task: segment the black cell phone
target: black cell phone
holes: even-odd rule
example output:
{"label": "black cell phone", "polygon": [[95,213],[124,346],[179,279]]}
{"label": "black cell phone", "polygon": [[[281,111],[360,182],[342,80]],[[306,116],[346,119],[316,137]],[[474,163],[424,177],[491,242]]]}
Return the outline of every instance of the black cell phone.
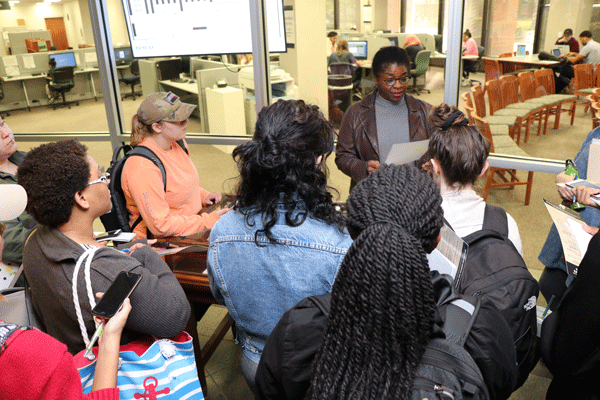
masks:
{"label": "black cell phone", "polygon": [[92,310],[92,314],[106,318],[110,318],[116,314],[121,307],[123,303],[130,295],[140,282],[142,275],[137,273],[122,271],[117,276],[111,285],[104,294],[103,296]]}
{"label": "black cell phone", "polygon": [[96,238],[96,240],[101,240],[109,238],[118,236],[119,235],[123,232],[122,231],[121,229],[118,229],[114,230],[98,234]]}

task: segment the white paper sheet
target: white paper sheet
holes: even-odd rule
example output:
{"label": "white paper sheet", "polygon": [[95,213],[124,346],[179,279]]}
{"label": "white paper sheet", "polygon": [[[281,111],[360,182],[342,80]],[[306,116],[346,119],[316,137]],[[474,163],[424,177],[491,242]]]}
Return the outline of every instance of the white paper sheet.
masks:
{"label": "white paper sheet", "polygon": [[600,139],[593,139],[590,145],[589,150],[588,162],[587,173],[587,179],[593,182],[600,182]]}
{"label": "white paper sheet", "polygon": [[16,56],[6,56],[2,58],[4,64],[5,72],[6,76],[20,76],[21,74],[19,69],[18,62]]}
{"label": "white paper sheet", "polygon": [[583,225],[578,221],[568,218],[567,223],[572,232],[575,237],[579,250],[583,257],[587,251],[592,235],[588,233],[583,229]]}
{"label": "white paper sheet", "polygon": [[[566,261],[576,267],[579,266],[589,242],[591,235],[587,234],[590,238],[585,241],[583,235],[577,235],[575,233],[583,230],[582,226],[584,222],[581,220],[577,220],[575,216],[569,212],[561,209],[557,206],[544,199],[545,205],[558,231],[561,241]],[[579,228],[572,228],[576,225],[579,225]],[[578,242],[582,240],[582,244]],[[583,247],[585,250],[582,252]]]}
{"label": "white paper sheet", "polygon": [[397,144],[392,145],[392,147],[388,156],[385,161],[386,164],[393,164],[400,165],[408,163],[417,160],[426,152],[428,148],[429,140]]}
{"label": "white paper sheet", "polygon": [[85,62],[88,63],[97,63],[97,54],[94,52],[86,52],[85,54],[84,52]]}
{"label": "white paper sheet", "polygon": [[23,62],[25,70],[26,69],[35,69],[35,63],[33,55],[22,55]]}

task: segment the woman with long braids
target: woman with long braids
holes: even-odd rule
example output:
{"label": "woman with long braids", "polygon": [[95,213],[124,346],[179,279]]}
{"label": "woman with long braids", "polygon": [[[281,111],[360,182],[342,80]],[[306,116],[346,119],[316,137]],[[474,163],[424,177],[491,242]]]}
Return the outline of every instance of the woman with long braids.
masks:
{"label": "woman with long braids", "polygon": [[253,139],[237,147],[233,152],[240,174],[235,209],[222,217],[215,225],[209,238],[208,273],[211,288],[216,300],[225,305],[236,322],[236,335],[242,349],[242,371],[249,385],[253,390],[255,372],[266,340],[283,313],[304,297],[329,293],[338,270],[351,241],[344,228],[344,220],[340,212],[335,209],[327,184],[327,172],[325,161],[333,149],[334,130],[316,106],[306,104],[300,100],[280,101],[262,109],[258,116]]}
{"label": "woman with long braids", "polygon": [[435,300],[426,255],[435,248],[442,223],[441,199],[438,190],[428,177],[410,167],[387,167],[374,174],[353,189],[347,203],[348,210],[347,225],[350,233],[355,239],[345,258],[332,291],[330,316],[321,346],[315,358],[309,399],[409,399],[414,374],[433,330],[435,307]]}
{"label": "woman with long braids", "polygon": [[[313,400],[354,399],[410,399],[415,373],[429,340],[440,337],[446,314],[438,312],[438,308],[452,293],[451,278],[430,271],[426,255],[436,248],[443,220],[442,199],[436,185],[426,174],[409,165],[398,166],[383,166],[356,186],[348,198],[347,228],[354,241],[344,259],[330,295],[304,299],[284,315],[273,331],[264,349],[256,377],[257,399],[309,399]],[[507,399],[514,388],[517,376],[516,359],[510,330],[493,305],[483,301],[465,344],[465,348],[481,370],[492,399]],[[329,303],[331,308],[328,314],[324,311]]]}

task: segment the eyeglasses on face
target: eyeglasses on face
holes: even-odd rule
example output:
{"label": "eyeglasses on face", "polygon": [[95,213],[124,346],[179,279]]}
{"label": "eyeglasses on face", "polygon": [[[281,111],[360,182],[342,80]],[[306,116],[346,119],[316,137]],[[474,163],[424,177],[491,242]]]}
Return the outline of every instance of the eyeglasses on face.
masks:
{"label": "eyeglasses on face", "polygon": [[406,84],[410,81],[411,77],[412,76],[402,76],[404,77],[396,78],[391,78],[383,79],[382,81],[388,86],[393,86],[397,80],[400,84]]}
{"label": "eyeglasses on face", "polygon": [[87,186],[90,186],[97,183],[106,183],[110,178],[110,173],[106,172],[105,172],[101,174],[100,178],[98,178],[98,179],[88,183]]}

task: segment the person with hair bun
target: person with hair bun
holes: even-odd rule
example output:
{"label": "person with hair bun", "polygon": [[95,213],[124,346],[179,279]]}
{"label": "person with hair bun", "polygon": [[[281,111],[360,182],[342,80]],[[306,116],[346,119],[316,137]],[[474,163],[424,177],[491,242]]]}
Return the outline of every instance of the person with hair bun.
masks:
{"label": "person with hair bun", "polygon": [[[464,114],[452,106],[443,103],[432,109],[430,116],[431,123],[438,128],[430,140],[427,155],[434,180],[439,185],[443,200],[444,216],[450,225],[461,238],[482,229],[486,202],[474,191],[474,186],[477,179],[485,174],[489,166],[486,160],[490,151],[490,143],[478,130],[475,126],[469,126],[468,121]],[[513,218],[507,213],[508,227],[508,237],[522,256],[522,245],[517,224]]]}
{"label": "person with hair bun", "polygon": [[143,101],[132,119],[131,147],[145,146],[155,153],[164,166],[167,178],[166,191],[161,171],[152,161],[143,157],[131,157],[126,161],[122,171],[121,182],[130,217],[130,225],[135,225],[133,231],[140,237],[145,238],[149,232],[156,237],[183,236],[190,237],[202,237],[229,208],[224,208],[211,213],[198,214],[203,207],[218,203],[223,196],[219,193],[211,193],[203,188],[200,184],[197,170],[189,154],[189,149],[185,140],[188,119],[196,105],[181,102],[178,96],[172,93],[159,92],[150,95]]}
{"label": "person with hair bun", "polygon": [[405,93],[411,78],[411,61],[405,49],[394,46],[380,48],[373,58],[372,69],[376,84],[376,89],[361,101],[349,107],[343,118],[336,149],[335,162],[339,169],[351,178],[350,190],[369,174],[377,170],[380,164],[386,160],[394,144],[427,140],[434,131],[427,117],[432,106]]}
{"label": "person with hair bun", "polygon": [[[437,309],[453,296],[452,278],[429,269],[427,257],[437,246],[443,221],[442,199],[437,186],[424,172],[408,165],[394,166],[383,165],[354,188],[347,201],[347,228],[354,241],[343,261],[330,294],[304,299],[283,315],[266,344],[256,376],[258,400],[316,400],[347,399],[397,400],[410,399],[415,373],[430,339],[444,337],[441,332],[446,319],[446,313]],[[465,348],[480,368],[492,400],[508,399],[515,386],[517,377],[516,356],[510,330],[494,305],[482,298],[478,314],[466,339]]]}
{"label": "person with hair bun", "polygon": [[304,297],[329,293],[340,265],[351,240],[344,227],[344,217],[334,205],[327,184],[327,169],[325,163],[333,148],[334,131],[317,106],[306,104],[301,100],[280,100],[260,111],[252,140],[236,147],[233,153],[240,175],[235,198],[236,204],[233,210],[221,218],[212,229],[209,239],[207,270],[211,289],[218,302],[226,305],[236,324],[236,337],[241,346],[242,371],[250,387],[254,390],[254,377],[264,344],[281,315]]}

